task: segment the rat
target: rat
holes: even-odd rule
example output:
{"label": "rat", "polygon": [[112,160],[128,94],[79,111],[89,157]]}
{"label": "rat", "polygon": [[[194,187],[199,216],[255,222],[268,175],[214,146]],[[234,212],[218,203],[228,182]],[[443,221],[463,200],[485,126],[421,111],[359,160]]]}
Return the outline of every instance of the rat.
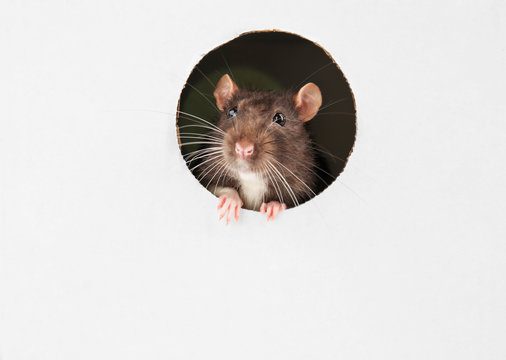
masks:
{"label": "rat", "polygon": [[315,156],[305,124],[315,117],[322,103],[322,93],[315,83],[307,83],[297,91],[251,90],[239,88],[229,75],[225,73],[216,84],[213,95],[220,113],[218,121],[205,136],[210,145],[200,152],[201,162],[199,166],[199,178],[204,185],[218,197],[218,212],[220,220],[224,218],[227,224],[233,219],[237,222],[241,207],[259,211],[267,216],[267,220],[273,220],[285,209],[296,206],[315,195],[312,189],[315,183]]}

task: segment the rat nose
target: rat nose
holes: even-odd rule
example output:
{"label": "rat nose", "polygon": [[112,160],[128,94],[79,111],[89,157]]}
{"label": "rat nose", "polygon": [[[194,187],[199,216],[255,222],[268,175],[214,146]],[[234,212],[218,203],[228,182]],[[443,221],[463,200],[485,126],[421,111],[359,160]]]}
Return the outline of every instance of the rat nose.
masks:
{"label": "rat nose", "polygon": [[251,156],[253,154],[254,150],[254,145],[247,141],[244,140],[236,142],[235,146],[235,150],[238,155],[242,158],[247,158]]}

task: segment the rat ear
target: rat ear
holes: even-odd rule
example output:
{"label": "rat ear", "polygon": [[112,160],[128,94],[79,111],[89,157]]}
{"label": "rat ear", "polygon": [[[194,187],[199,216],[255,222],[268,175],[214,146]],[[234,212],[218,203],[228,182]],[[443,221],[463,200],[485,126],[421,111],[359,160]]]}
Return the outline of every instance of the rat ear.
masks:
{"label": "rat ear", "polygon": [[232,98],[235,93],[239,90],[237,86],[228,74],[226,74],[221,77],[216,86],[213,94],[216,100],[216,104],[219,109],[223,110],[227,102]]}
{"label": "rat ear", "polygon": [[317,113],[322,103],[322,96],[319,87],[313,83],[308,83],[302,87],[294,97],[295,106],[299,114],[300,119],[304,122],[311,120]]}

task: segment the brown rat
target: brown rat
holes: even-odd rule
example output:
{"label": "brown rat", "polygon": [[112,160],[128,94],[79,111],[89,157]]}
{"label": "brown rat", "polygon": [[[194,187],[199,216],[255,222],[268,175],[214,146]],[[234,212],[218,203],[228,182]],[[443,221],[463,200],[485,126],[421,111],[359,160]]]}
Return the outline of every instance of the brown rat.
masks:
{"label": "brown rat", "polygon": [[199,180],[219,198],[218,210],[220,218],[225,218],[227,223],[233,218],[237,220],[241,206],[266,213],[268,219],[274,219],[277,214],[288,207],[293,207],[315,195],[312,189],[315,182],[314,155],[309,136],[304,126],[305,122],[310,121],[317,113],[322,103],[321,93],[317,85],[309,82],[296,92],[284,91],[253,91],[239,88],[228,75],[223,75],[215,87],[214,95],[220,114],[218,122],[208,134],[200,138],[207,141],[208,148],[199,151],[201,161],[198,166]]}

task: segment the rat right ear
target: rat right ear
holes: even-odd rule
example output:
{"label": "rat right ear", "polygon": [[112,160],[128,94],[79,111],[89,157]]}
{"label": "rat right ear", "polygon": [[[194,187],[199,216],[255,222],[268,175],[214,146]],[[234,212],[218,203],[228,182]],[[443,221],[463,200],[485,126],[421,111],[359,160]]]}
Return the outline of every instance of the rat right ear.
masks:
{"label": "rat right ear", "polygon": [[228,74],[224,74],[220,79],[217,84],[213,94],[216,100],[216,104],[219,109],[223,110],[225,106],[230,100],[233,96],[238,90],[237,86]]}
{"label": "rat right ear", "polygon": [[322,97],[321,92],[319,88],[316,84],[312,83],[308,83],[302,87],[294,97],[295,106],[299,113],[299,116],[302,121],[306,122],[312,119],[317,113],[322,103]]}

